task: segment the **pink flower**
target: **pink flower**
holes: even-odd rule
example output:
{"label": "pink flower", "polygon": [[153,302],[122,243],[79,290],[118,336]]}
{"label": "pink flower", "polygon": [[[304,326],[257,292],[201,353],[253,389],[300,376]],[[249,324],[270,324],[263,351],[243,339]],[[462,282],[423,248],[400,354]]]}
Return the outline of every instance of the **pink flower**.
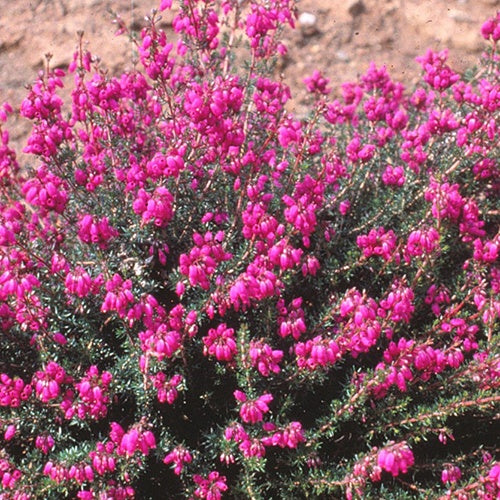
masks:
{"label": "pink flower", "polygon": [[192,461],[192,457],[188,450],[182,446],[178,446],[164,457],[163,462],[167,465],[173,463],[174,465],[174,473],[178,476],[182,472],[184,465]]}
{"label": "pink flower", "polygon": [[65,336],[59,332],[55,332],[52,336],[53,340],[58,344],[61,345],[65,345],[67,344],[67,340]]}
{"label": "pink flower", "polygon": [[454,72],[445,64],[448,57],[448,50],[446,49],[439,52],[435,52],[430,49],[428,49],[425,55],[416,58],[417,62],[419,62],[424,70],[424,80],[433,88],[439,91],[443,91],[460,79],[460,75]]}
{"label": "pink flower", "polygon": [[133,427],[127,432],[122,435],[119,441],[119,445],[116,452],[120,455],[132,456],[137,450],[144,455],[148,455],[150,450],[156,448],[156,441],[152,432],[138,427]]}
{"label": "pink flower", "polygon": [[26,384],[22,379],[18,378],[11,379],[8,375],[2,373],[0,376],[0,406],[9,406],[16,409],[22,402],[28,399],[32,392],[32,387],[30,384]]}
{"label": "pink flower", "polygon": [[318,70],[314,70],[312,75],[309,77],[307,77],[303,80],[305,84],[308,91],[312,93],[315,93],[327,95],[331,92],[331,88],[328,88],[329,79],[322,76],[322,75]]}
{"label": "pink flower", "polygon": [[441,479],[443,483],[454,483],[458,481],[461,477],[461,471],[459,467],[451,465],[449,465],[444,469],[443,470],[441,475]]}
{"label": "pink flower", "polygon": [[234,338],[234,329],[228,328],[226,324],[222,322],[216,329],[212,328],[208,331],[208,335],[203,338],[204,347],[203,351],[205,355],[210,355],[215,356],[218,361],[232,361],[237,351],[236,342]]}
{"label": "pink flower", "polygon": [[377,456],[377,464],[384,470],[390,472],[393,476],[397,476],[401,473],[406,473],[410,467],[414,464],[414,457],[411,450],[405,442],[390,445],[387,447],[380,450]]}
{"label": "pink flower", "polygon": [[368,234],[359,235],[356,240],[358,247],[362,250],[364,257],[368,258],[373,255],[382,257],[385,261],[389,261],[393,257],[397,242],[396,236],[392,230],[386,231],[383,227],[379,227],[370,230]]}
{"label": "pink flower", "polygon": [[105,371],[100,374],[98,368],[93,364],[87,371],[81,381],[75,384],[75,388],[78,392],[78,398],[79,400],[71,410],[76,412],[77,416],[82,419],[88,417],[95,419],[103,418],[107,413],[107,406],[109,402],[109,387],[112,380],[112,376],[109,372]]}
{"label": "pink flower", "polygon": [[160,11],[162,11],[172,7],[172,0],[161,0],[159,8]]}
{"label": "pink flower", "polygon": [[268,405],[273,399],[273,395],[266,393],[256,399],[248,400],[246,394],[241,391],[237,390],[233,393],[238,402],[239,401],[243,403],[240,408],[240,415],[244,423],[251,423],[253,424],[262,421],[264,413],[268,413],[269,409]]}
{"label": "pink flower", "polygon": [[280,315],[278,319],[279,330],[278,332],[281,337],[285,338],[290,335],[297,341],[306,330],[305,317],[304,311],[301,306],[303,301],[302,297],[298,297],[294,299],[286,307],[283,299],[279,299],[277,306]]}
{"label": "pink flower", "polygon": [[226,477],[221,475],[216,471],[211,471],[206,479],[198,475],[193,475],[193,480],[198,486],[194,493],[196,497],[211,500],[220,500],[222,496],[222,492],[226,491],[228,487],[226,483]]}
{"label": "pink flower", "polygon": [[36,437],[35,441],[35,445],[42,453],[47,454],[51,451],[50,450],[54,447],[55,442],[53,438],[50,434],[44,434]]}
{"label": "pink flower", "polygon": [[222,242],[224,239],[224,231],[219,231],[215,234],[209,231],[203,235],[196,233],[193,234],[193,240],[195,245],[188,254],[181,254],[179,260],[179,267],[181,274],[188,277],[191,286],[199,286],[204,290],[209,290],[211,285],[210,280],[212,276],[221,262],[230,260],[233,255],[223,249]]}
{"label": "pink flower", "polygon": [[377,312],[380,316],[385,317],[387,313],[391,321],[398,322],[409,322],[411,318],[415,308],[413,303],[414,299],[414,293],[412,289],[404,285],[404,282],[400,281],[401,282],[396,281],[391,285],[391,290],[385,299],[380,301],[380,305],[381,309]]}
{"label": "pink flower", "polygon": [[101,307],[101,312],[116,311],[120,317],[126,317],[128,306],[133,303],[135,299],[131,291],[132,287],[132,281],[129,279],[124,280],[119,274],[115,273],[111,279],[106,282],[106,289],[107,293]]}
{"label": "pink flower", "polygon": [[111,429],[109,435],[112,442],[116,443],[120,442],[125,432],[121,425],[116,422],[112,422],[110,423]]}
{"label": "pink flower", "polygon": [[59,397],[61,390],[61,385],[72,382],[71,377],[67,376],[65,370],[55,362],[51,361],[46,366],[45,370],[36,372],[33,379],[37,396],[42,402],[48,402]]}
{"label": "pink flower", "polygon": [[497,237],[490,241],[484,241],[478,238],[473,241],[474,251],[473,255],[475,260],[481,262],[491,263],[495,262],[498,258],[500,254],[500,237]]}
{"label": "pink flower", "polygon": [[73,271],[67,273],[65,280],[66,293],[76,295],[81,298],[85,297],[91,293],[96,293],[99,289],[103,280],[102,274],[93,280],[85,269],[78,265]]}
{"label": "pink flower", "polygon": [[169,323],[160,323],[157,327],[155,331],[149,330],[141,331],[138,335],[141,342],[141,349],[146,353],[157,358],[160,361],[166,357],[171,358],[181,346],[181,334],[176,330],[171,328]]}
{"label": "pink flower", "polygon": [[256,438],[246,439],[241,442],[239,446],[240,451],[242,452],[243,456],[248,457],[254,457],[261,458],[265,456],[265,449],[264,445],[260,440]]}
{"label": "pink flower", "polygon": [[267,344],[262,341],[256,341],[252,340],[250,343],[249,354],[252,366],[257,368],[260,373],[264,376],[269,376],[271,372],[275,373],[279,373],[280,371],[279,363],[283,356],[283,352],[280,350],[274,350]]}
{"label": "pink flower", "polygon": [[27,202],[41,208],[43,212],[48,211],[53,211],[57,213],[63,213],[67,204],[69,196],[67,190],[67,186],[63,180],[49,171],[46,165],[42,165],[37,172],[37,176],[26,181],[21,190],[25,196]]}
{"label": "pink flower", "polygon": [[395,186],[400,187],[404,185],[405,181],[405,175],[403,167],[397,166],[387,165],[382,175],[382,179],[383,183],[389,186]]}
{"label": "pink flower", "polygon": [[406,246],[404,250],[404,258],[409,263],[411,259],[411,256],[415,256],[419,257],[425,255],[430,255],[440,249],[439,246],[440,237],[438,231],[433,227],[426,229],[421,229],[411,232],[408,237]]}
{"label": "pink flower", "polygon": [[491,38],[496,43],[500,38],[500,11],[498,11],[495,17],[493,17],[484,22],[481,28],[481,33],[484,39],[487,40]]}
{"label": "pink flower", "polygon": [[262,439],[262,443],[267,446],[278,446],[282,448],[288,447],[292,449],[297,448],[298,444],[305,441],[304,433],[300,422],[295,421],[288,424],[285,428],[274,430],[274,432],[269,436]]}
{"label": "pink flower", "polygon": [[349,200],[344,200],[340,202],[339,207],[339,211],[342,215],[346,216],[349,211],[351,207],[351,204]]}
{"label": "pink flower", "polygon": [[109,225],[109,221],[107,217],[95,220],[93,216],[89,214],[85,214],[80,220],[78,224],[78,236],[82,242],[90,244],[97,244],[99,248],[105,250],[108,246],[109,241],[118,235],[118,231]]}
{"label": "pink flower", "polygon": [[314,370],[321,367],[324,367],[335,364],[337,360],[341,358],[341,354],[339,346],[336,341],[332,340],[329,338],[323,338],[319,335],[312,339],[302,342],[297,343],[295,347],[295,352],[297,359],[297,364],[301,369],[305,368],[309,370]]}
{"label": "pink flower", "polygon": [[147,223],[151,221],[158,227],[166,227],[173,216],[173,197],[169,190],[162,186],[158,186],[151,195],[143,189],[139,189],[137,196],[133,204],[133,208],[134,212],[142,216],[143,221]]}
{"label": "pink flower", "polygon": [[495,463],[488,473],[488,480],[492,482],[496,487],[496,488],[500,489],[500,463]]}
{"label": "pink flower", "polygon": [[7,426],[7,427],[4,434],[4,438],[6,441],[10,441],[15,436],[16,432],[16,426],[12,424],[11,424]]}
{"label": "pink flower", "polygon": [[[238,443],[249,439],[248,435],[241,424],[235,422],[225,429],[224,434],[225,439],[229,441],[233,440]],[[239,393],[239,397],[245,397],[241,391],[235,391],[235,393]]]}
{"label": "pink flower", "polygon": [[177,398],[178,394],[178,388],[183,381],[183,377],[181,375],[177,374],[173,376],[168,380],[163,372],[160,372],[155,375],[151,377],[154,386],[157,390],[157,396],[158,400],[162,403],[166,402],[169,404],[173,404]]}

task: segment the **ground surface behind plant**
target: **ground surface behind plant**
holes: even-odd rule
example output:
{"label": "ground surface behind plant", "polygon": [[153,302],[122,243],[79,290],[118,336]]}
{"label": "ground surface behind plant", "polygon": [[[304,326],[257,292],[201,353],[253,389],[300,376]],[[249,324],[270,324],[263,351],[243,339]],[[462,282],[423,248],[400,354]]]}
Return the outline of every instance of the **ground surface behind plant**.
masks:
{"label": "ground surface behind plant", "polygon": [[[394,78],[411,86],[421,69],[413,60],[429,47],[438,50],[449,47],[451,66],[460,71],[474,64],[484,46],[479,33],[480,24],[500,7],[500,0],[301,0],[299,4],[299,14],[306,12],[316,16],[314,28],[289,31],[284,35],[290,52],[281,62],[280,68],[292,90],[294,98],[292,108],[300,116],[305,114],[303,78],[315,69],[321,69],[331,81],[334,88],[364,72],[372,59],[378,64],[386,64]],[[111,22],[111,9],[119,14],[132,29],[139,30],[144,24],[144,15],[159,3],[154,0],[20,0],[16,1],[0,0],[0,100],[8,100],[16,109],[26,94],[26,88],[43,66],[44,54],[53,53],[52,66],[67,68],[77,42],[77,30],[83,30],[92,52],[100,57],[113,74],[133,66],[133,49],[125,37],[114,37],[115,27]],[[12,144],[19,150],[31,126],[19,117],[11,124]],[[164,27],[168,28],[175,11],[164,14]]]}

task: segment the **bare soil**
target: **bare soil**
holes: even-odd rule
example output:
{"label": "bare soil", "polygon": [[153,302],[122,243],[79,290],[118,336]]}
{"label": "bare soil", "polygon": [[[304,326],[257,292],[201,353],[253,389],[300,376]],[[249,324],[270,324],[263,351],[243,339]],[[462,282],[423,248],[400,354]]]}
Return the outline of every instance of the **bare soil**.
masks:
{"label": "bare soil", "polygon": [[[336,94],[342,82],[355,79],[366,70],[371,60],[380,65],[385,64],[393,77],[411,87],[417,80],[421,70],[414,59],[429,47],[438,50],[449,47],[450,65],[460,72],[476,63],[485,46],[479,32],[482,22],[500,9],[500,0],[301,0],[298,4],[298,15],[308,13],[312,25],[298,23],[298,29],[283,33],[289,54],[281,61],[280,71],[292,89],[294,110],[300,117],[305,114],[306,95],[302,80],[315,69],[321,70],[330,80]],[[111,11],[118,12],[132,30],[139,30],[144,24],[144,16],[159,4],[154,0],[0,0],[0,101],[8,101],[17,109],[26,93],[26,87],[43,67],[46,52],[52,54],[51,67],[67,68],[77,44],[77,32],[83,30],[91,52],[100,57],[113,75],[133,67],[133,49],[126,37],[116,37]],[[17,116],[11,123],[11,140],[19,148],[29,132],[29,124]],[[169,24],[175,12],[164,14],[165,27]]]}

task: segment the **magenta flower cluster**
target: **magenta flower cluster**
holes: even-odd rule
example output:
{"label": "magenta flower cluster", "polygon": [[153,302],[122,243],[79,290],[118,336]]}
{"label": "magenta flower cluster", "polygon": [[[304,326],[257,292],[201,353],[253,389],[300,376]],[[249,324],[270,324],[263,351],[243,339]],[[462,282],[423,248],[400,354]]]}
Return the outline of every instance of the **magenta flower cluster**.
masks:
{"label": "magenta flower cluster", "polygon": [[[345,83],[337,95],[319,70],[304,80],[312,113],[306,120],[288,112],[291,90],[269,70],[270,60],[287,52],[278,35],[284,26],[294,27],[296,9],[293,0],[180,0],[168,31],[159,13],[174,6],[173,0],[162,0],[132,42],[137,52],[137,69],[111,77],[81,41],[68,70],[75,78],[69,107],[59,95],[67,84],[63,69],[42,70],[19,109],[34,125],[24,150],[33,162],[20,168],[4,125],[14,108],[7,104],[0,106],[0,323],[3,331],[0,357],[1,499],[67,498],[91,499],[164,498],[375,498],[394,489],[394,495],[451,498],[496,498],[500,493],[500,468],[491,439],[500,400],[498,329],[500,314],[499,150],[500,72],[498,51],[500,12],[485,21],[480,33],[489,45],[473,78],[465,78],[448,65],[446,50],[421,55],[422,80],[412,92],[392,80],[386,68],[371,64],[358,81]],[[127,24],[117,17],[118,32],[128,32]]]}

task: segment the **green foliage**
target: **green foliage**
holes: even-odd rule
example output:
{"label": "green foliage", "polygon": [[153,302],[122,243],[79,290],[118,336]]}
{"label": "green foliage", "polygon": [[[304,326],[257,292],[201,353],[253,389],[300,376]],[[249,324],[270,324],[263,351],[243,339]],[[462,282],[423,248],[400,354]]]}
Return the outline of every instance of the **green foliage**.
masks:
{"label": "green foliage", "polygon": [[358,82],[345,84],[341,100],[332,100],[326,81],[317,71],[306,80],[312,113],[302,122],[284,110],[290,89],[272,78],[272,59],[282,50],[278,35],[282,23],[293,23],[293,2],[200,2],[184,0],[173,25],[181,38],[175,49],[162,30],[158,12],[135,40],[142,69],[112,79],[81,45],[72,65],[75,81],[71,103],[65,110],[57,94],[63,75],[49,69],[32,86],[20,112],[34,123],[26,151],[37,159],[20,169],[3,133],[0,151],[0,322],[0,424],[5,433],[0,462],[1,498],[247,498],[251,499],[354,498],[492,498],[498,494],[500,472],[494,441],[499,409],[498,344],[500,269],[498,130],[500,84],[495,32],[499,16],[486,22],[481,32],[494,49],[463,78],[446,65],[446,52],[429,52],[419,60],[424,69],[422,82],[413,92],[392,81],[384,68],[370,67]]}

